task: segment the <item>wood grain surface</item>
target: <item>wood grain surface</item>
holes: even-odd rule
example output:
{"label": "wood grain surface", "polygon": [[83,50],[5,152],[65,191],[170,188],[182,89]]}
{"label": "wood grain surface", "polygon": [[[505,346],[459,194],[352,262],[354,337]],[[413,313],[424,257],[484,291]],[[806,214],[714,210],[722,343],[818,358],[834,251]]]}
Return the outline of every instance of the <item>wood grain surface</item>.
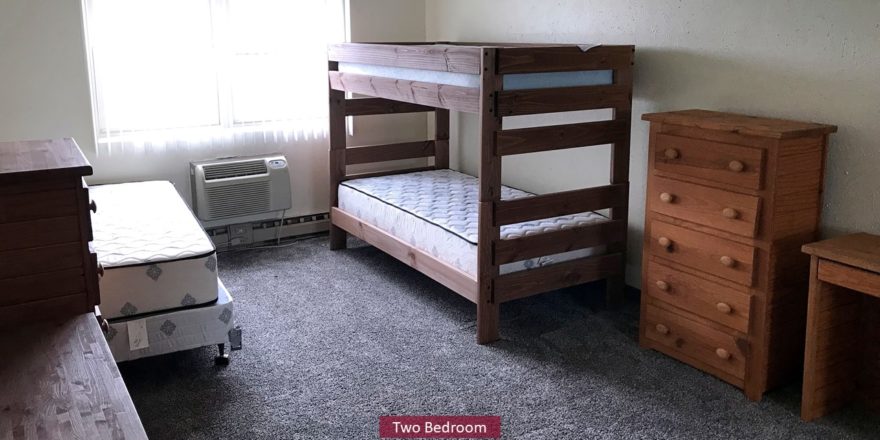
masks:
{"label": "wood grain surface", "polygon": [[870,271],[880,272],[880,236],[864,233],[856,233],[804,245],[802,249],[805,253]]}
{"label": "wood grain surface", "polygon": [[685,110],[659,113],[647,113],[642,116],[643,120],[667,124],[687,126],[734,133],[780,139],[796,138],[800,137],[831,134],[837,131],[837,127],[832,125],[814,123],[727,113],[698,109]]}
{"label": "wood grain surface", "polygon": [[91,166],[73,139],[69,138],[62,139],[18,141],[10,142],[0,142],[0,183],[6,183],[27,182],[36,172],[49,179],[83,176],[92,174]]}
{"label": "wood grain surface", "polygon": [[46,322],[6,332],[0,334],[0,405],[0,438],[33,439],[147,439],[146,434],[94,314],[86,312],[62,323]]}

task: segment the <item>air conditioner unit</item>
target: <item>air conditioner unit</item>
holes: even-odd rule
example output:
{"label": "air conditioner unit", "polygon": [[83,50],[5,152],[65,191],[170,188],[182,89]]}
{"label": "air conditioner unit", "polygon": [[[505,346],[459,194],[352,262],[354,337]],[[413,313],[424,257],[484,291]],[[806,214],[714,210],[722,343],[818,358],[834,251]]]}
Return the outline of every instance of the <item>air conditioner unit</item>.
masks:
{"label": "air conditioner unit", "polygon": [[194,212],[205,228],[219,226],[258,221],[278,217],[279,212],[291,208],[291,192],[287,159],[281,153],[262,156],[225,158],[205,161],[191,162],[191,186]]}

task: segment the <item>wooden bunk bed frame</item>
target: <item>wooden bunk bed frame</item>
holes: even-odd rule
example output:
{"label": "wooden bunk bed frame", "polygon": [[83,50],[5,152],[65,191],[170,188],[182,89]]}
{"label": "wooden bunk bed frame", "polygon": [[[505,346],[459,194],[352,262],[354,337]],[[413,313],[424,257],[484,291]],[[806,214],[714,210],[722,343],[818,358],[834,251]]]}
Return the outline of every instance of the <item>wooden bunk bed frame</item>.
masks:
{"label": "wooden bunk bed frame", "polygon": [[[348,43],[329,46],[330,151],[331,209],[330,248],[345,249],[348,232],[424,273],[477,305],[477,342],[483,344],[499,339],[499,307],[500,303],[605,278],[607,301],[618,304],[623,297],[628,205],[631,108],[634,46],[596,46],[584,52],[578,45],[551,45],[437,42],[433,43]],[[343,180],[448,168],[450,110],[480,114],[479,208],[476,279],[421,250],[339,208],[338,187]],[[504,156],[607,144],[612,144],[609,185],[567,191],[514,200],[501,200],[501,164]],[[404,113],[434,112],[435,136],[430,141],[347,147],[345,117]],[[340,62],[466,73],[480,76],[480,88],[465,87],[339,72]],[[503,76],[510,74],[585,71],[590,70],[613,70],[613,84],[604,85],[517,90],[503,90]],[[609,221],[513,239],[500,239],[500,227],[505,225],[609,208]],[[507,116],[613,108],[612,120],[520,129],[502,130],[502,118]],[[606,253],[502,275],[498,271],[503,263],[605,245]],[[374,173],[349,174],[348,165],[434,157],[433,166]],[[346,98],[346,92],[371,96],[367,98]]]}

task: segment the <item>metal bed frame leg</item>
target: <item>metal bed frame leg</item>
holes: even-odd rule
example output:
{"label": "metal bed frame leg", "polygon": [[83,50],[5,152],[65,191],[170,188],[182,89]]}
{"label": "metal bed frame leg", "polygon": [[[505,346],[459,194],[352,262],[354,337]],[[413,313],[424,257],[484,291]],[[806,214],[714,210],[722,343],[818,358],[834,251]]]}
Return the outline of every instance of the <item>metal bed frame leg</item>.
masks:
{"label": "metal bed frame leg", "polygon": [[215,360],[215,364],[224,366],[229,364],[230,360],[229,353],[226,352],[225,347],[225,342],[217,344],[219,353]]}

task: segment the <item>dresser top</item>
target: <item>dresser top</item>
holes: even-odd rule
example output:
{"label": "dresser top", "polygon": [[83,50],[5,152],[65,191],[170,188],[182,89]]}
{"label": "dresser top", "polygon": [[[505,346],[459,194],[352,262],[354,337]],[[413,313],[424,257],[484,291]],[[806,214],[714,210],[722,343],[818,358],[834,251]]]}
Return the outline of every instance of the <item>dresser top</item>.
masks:
{"label": "dresser top", "polygon": [[0,331],[0,355],[4,361],[0,365],[0,410],[5,423],[0,423],[0,438],[47,439],[85,438],[92,439],[147,439],[144,429],[94,313],[85,313],[60,322],[46,321]]}
{"label": "dresser top", "polygon": [[805,253],[873,272],[880,272],[880,236],[863,233],[856,233],[804,245],[802,249]]}
{"label": "dresser top", "polygon": [[92,168],[74,140],[70,138],[61,139],[0,142],[0,183],[14,183],[27,182],[33,179],[51,179],[71,177],[79,177],[92,174]]}
{"label": "dresser top", "polygon": [[779,139],[786,139],[829,134],[837,131],[837,127],[832,125],[751,116],[697,109],[643,114],[642,119],[647,121],[665,123],[740,134]]}

